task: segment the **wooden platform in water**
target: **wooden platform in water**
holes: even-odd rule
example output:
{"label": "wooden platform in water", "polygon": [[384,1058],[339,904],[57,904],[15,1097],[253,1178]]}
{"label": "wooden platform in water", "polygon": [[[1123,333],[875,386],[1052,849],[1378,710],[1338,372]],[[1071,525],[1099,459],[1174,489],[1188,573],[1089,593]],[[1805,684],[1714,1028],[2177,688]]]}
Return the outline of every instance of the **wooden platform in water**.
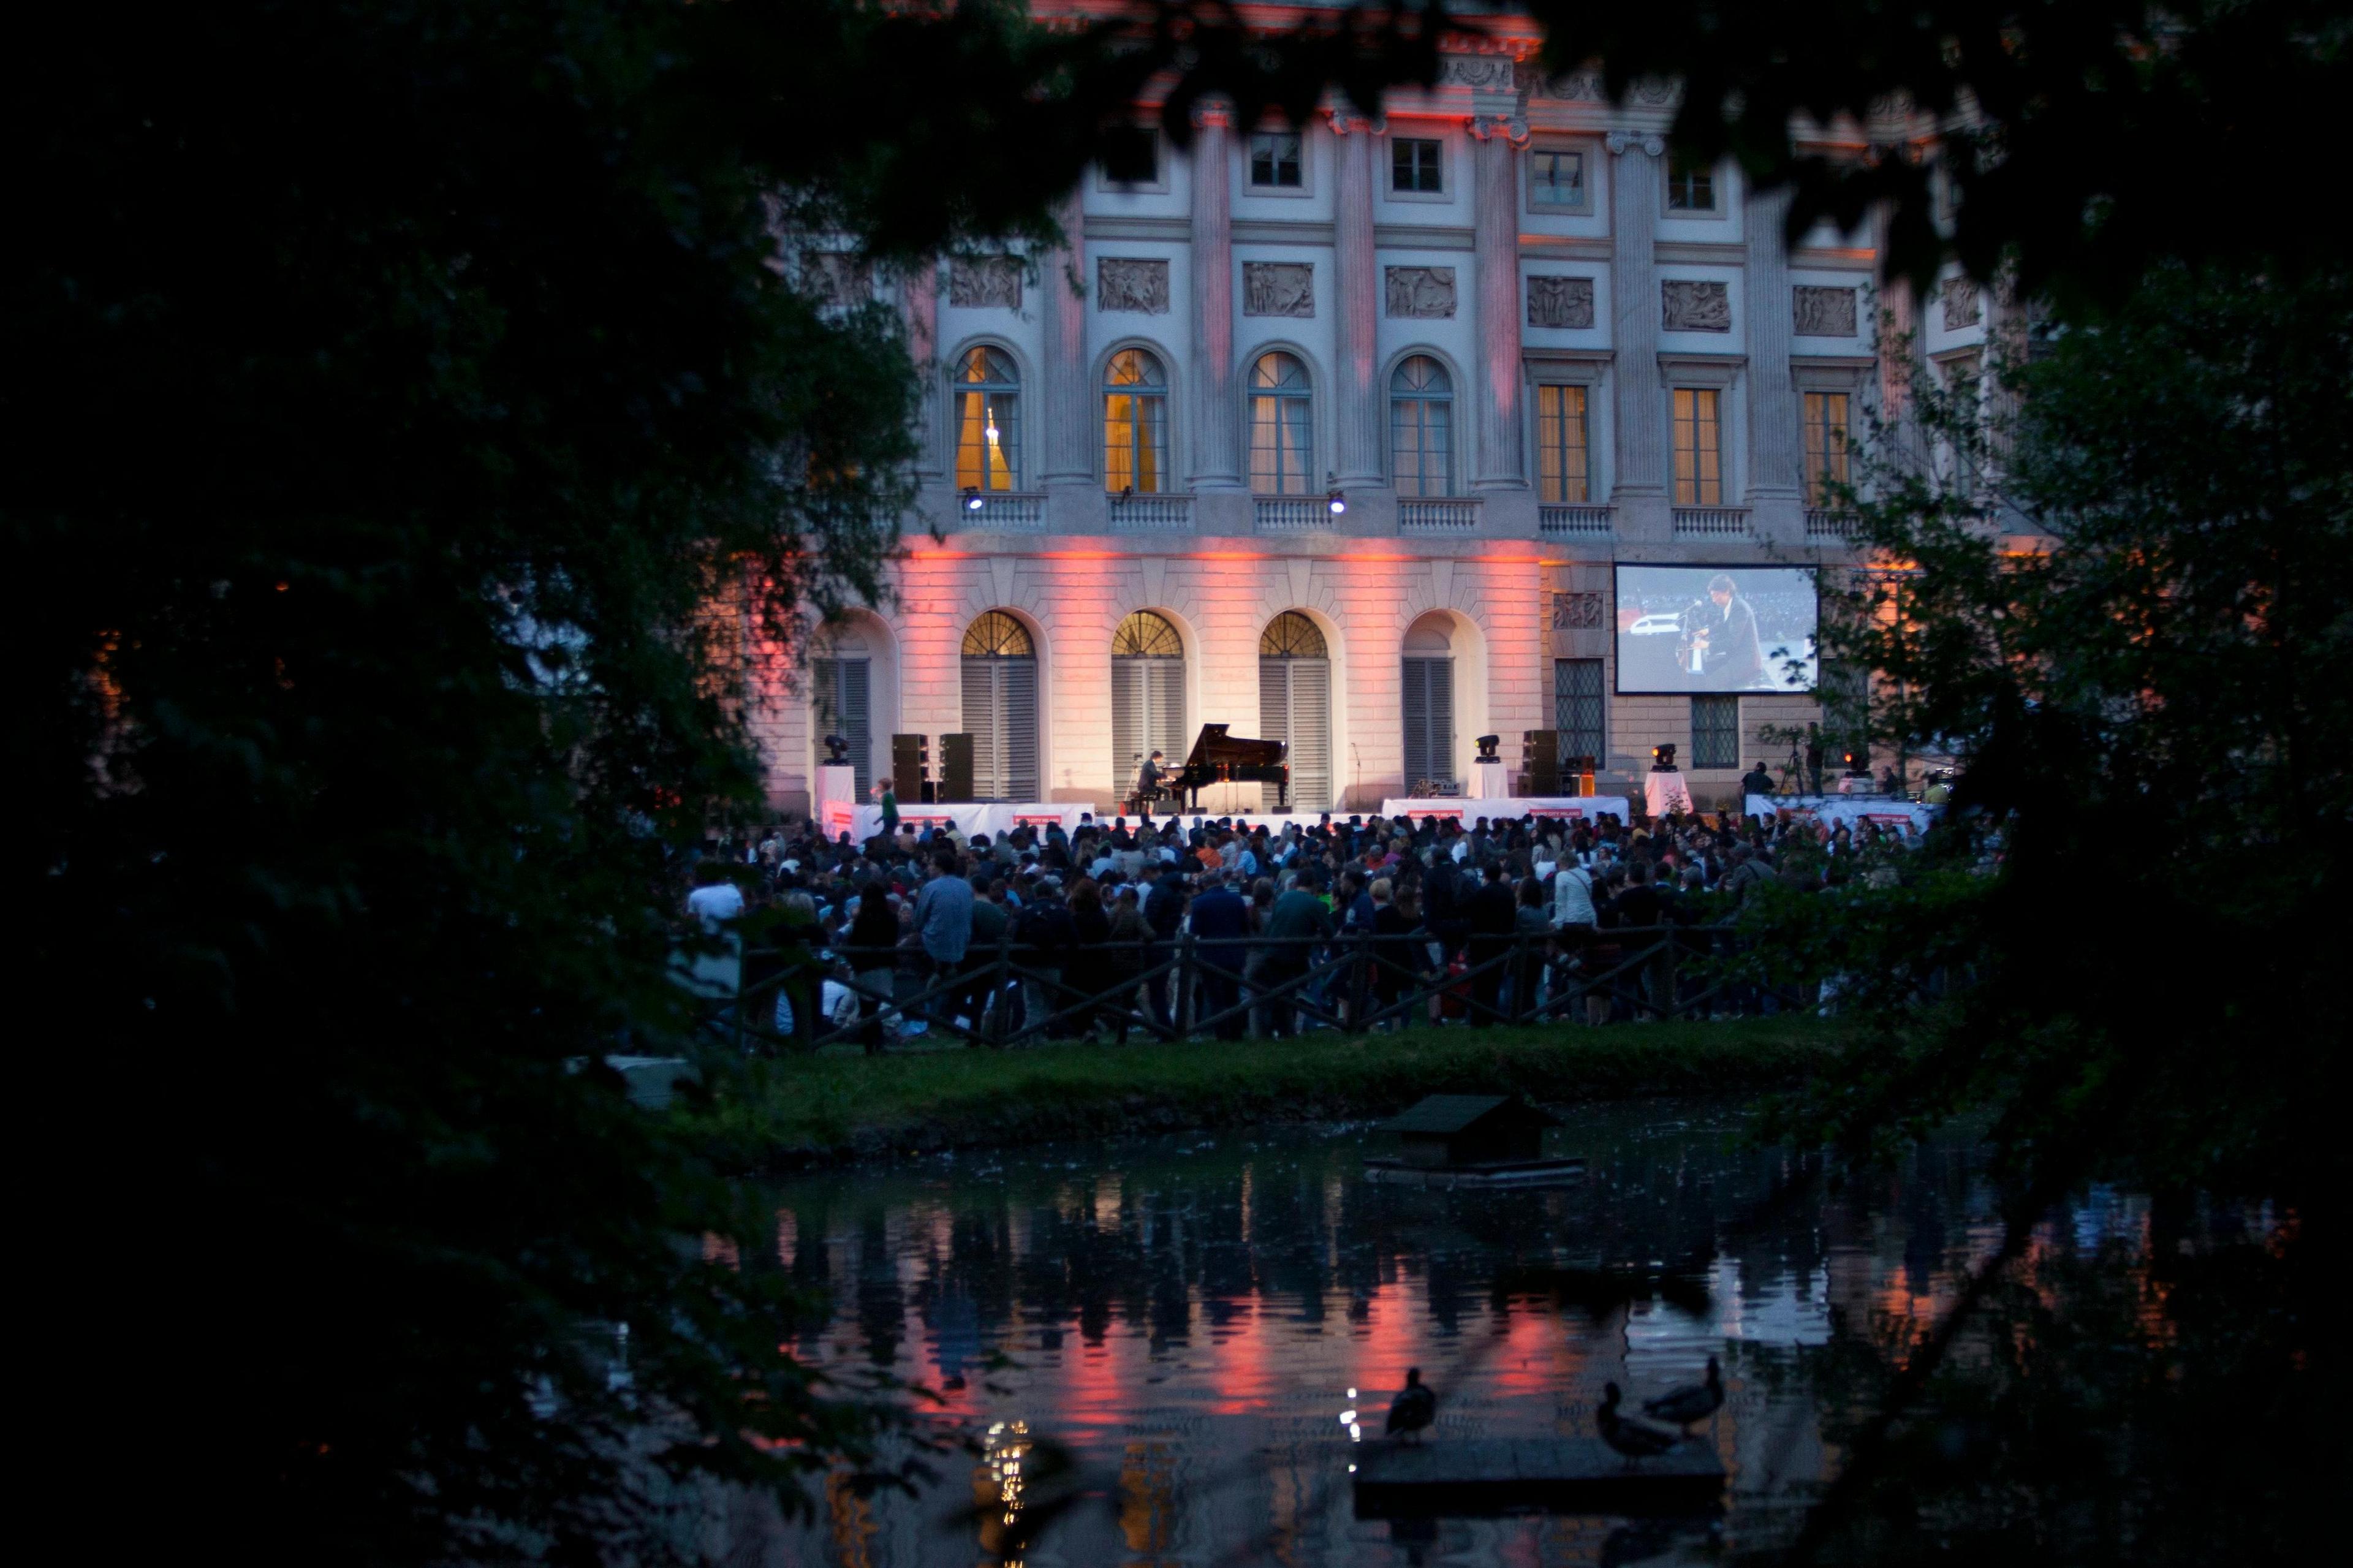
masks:
{"label": "wooden platform in water", "polygon": [[1529,1186],[1568,1184],[1583,1179],[1587,1163],[1582,1157],[1487,1163],[1459,1166],[1419,1166],[1392,1158],[1375,1156],[1364,1161],[1364,1178],[1368,1182],[1436,1189]]}
{"label": "wooden platform in water", "polygon": [[1352,1450],[1356,1515],[1362,1519],[1434,1514],[1476,1514],[1534,1508],[1554,1511],[1623,1515],[1655,1515],[1709,1511],[1718,1505],[1725,1479],[1721,1463],[1704,1437],[1690,1438],[1662,1456],[1629,1463],[1596,1437],[1366,1443]]}

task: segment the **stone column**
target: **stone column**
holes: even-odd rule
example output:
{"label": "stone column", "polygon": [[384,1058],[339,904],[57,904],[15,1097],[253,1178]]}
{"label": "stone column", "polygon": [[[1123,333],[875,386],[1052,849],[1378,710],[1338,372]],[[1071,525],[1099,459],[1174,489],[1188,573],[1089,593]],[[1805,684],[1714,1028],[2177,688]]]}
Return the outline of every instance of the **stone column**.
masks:
{"label": "stone column", "polygon": [[1525,122],[1510,117],[1482,117],[1471,123],[1475,150],[1474,235],[1476,314],[1479,352],[1474,372],[1479,452],[1475,481],[1478,488],[1525,489],[1518,226],[1518,151],[1528,140]]}
{"label": "stone column", "polygon": [[1336,450],[1335,477],[1343,487],[1377,487],[1383,482],[1379,409],[1375,383],[1377,368],[1377,314],[1381,290],[1377,255],[1374,212],[1377,134],[1373,120],[1335,109],[1329,117],[1334,137],[1335,232],[1332,308],[1335,317],[1335,375],[1334,421]]}
{"label": "stone column", "polygon": [[1073,189],[1056,213],[1066,239],[1045,257],[1039,293],[1043,331],[1041,461],[1036,472],[1045,487],[1094,485],[1093,426],[1086,363],[1086,317],[1092,280],[1088,276],[1081,193]]}
{"label": "stone column", "polygon": [[1790,367],[1793,331],[1793,310],[1784,227],[1791,195],[1786,188],[1747,195],[1744,212],[1745,252],[1744,289],[1747,388],[1747,497],[1754,528],[1762,538],[1803,542],[1800,412]]}
{"label": "stone column", "polygon": [[1193,289],[1191,434],[1191,480],[1198,489],[1239,489],[1242,483],[1238,455],[1238,408],[1233,361],[1234,317],[1229,153],[1230,111],[1219,105],[1198,110],[1191,159],[1191,275]]}
{"label": "stone column", "polygon": [[1614,501],[1620,537],[1662,540],[1672,537],[1668,488],[1666,399],[1658,367],[1662,304],[1655,255],[1664,142],[1659,135],[1612,131],[1606,140],[1611,154],[1612,302],[1614,363]]}
{"label": "stone column", "polygon": [[922,391],[918,405],[918,453],[914,471],[920,479],[939,479],[947,472],[941,436],[940,403],[942,391],[941,369],[937,361],[937,263],[927,260],[908,272],[901,283],[902,309],[907,326],[909,349],[919,376]]}

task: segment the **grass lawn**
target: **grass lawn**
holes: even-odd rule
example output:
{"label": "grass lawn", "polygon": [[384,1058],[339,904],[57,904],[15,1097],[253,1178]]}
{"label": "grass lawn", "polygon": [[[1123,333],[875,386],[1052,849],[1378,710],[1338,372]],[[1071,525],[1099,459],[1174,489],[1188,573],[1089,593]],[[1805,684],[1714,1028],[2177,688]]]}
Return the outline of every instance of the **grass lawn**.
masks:
{"label": "grass lawn", "polygon": [[758,1064],[744,1080],[723,1089],[709,1111],[725,1142],[762,1163],[783,1164],[897,1150],[990,1145],[1128,1131],[1391,1113],[1429,1092],[1524,1092],[1542,1101],[1753,1091],[1789,1087],[1835,1057],[1844,1027],[1807,1015],[1731,1021],[1477,1030],[1454,1026],[1359,1037],[1322,1031],[1296,1040],[1041,1046],[1009,1050],[936,1049],[874,1057],[828,1054]]}

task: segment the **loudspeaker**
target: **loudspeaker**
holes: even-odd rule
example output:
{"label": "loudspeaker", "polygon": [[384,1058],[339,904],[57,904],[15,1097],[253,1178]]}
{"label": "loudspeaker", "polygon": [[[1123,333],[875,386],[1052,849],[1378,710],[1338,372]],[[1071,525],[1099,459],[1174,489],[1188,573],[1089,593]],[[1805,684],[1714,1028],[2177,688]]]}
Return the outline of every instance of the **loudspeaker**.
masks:
{"label": "loudspeaker", "polygon": [[1515,787],[1522,796],[1547,797],[1559,795],[1558,731],[1552,730],[1529,730],[1523,732],[1521,770]]}
{"label": "loudspeaker", "polygon": [[894,792],[903,804],[928,800],[929,748],[927,736],[920,734],[893,734],[891,738],[892,765],[892,772]]}
{"label": "loudspeaker", "polygon": [[949,803],[969,803],[975,799],[973,736],[967,732],[951,732],[941,735],[942,759],[942,799]]}

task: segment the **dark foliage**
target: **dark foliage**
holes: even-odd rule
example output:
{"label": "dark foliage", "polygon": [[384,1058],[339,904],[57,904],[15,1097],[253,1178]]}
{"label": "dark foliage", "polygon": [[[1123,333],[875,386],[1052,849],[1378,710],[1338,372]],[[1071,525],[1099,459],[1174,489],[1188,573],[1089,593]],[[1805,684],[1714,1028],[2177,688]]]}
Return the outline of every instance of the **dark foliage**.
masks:
{"label": "dark foliage", "polygon": [[[678,1131],[632,1110],[600,1058],[614,1047],[676,1048],[685,1023],[665,977],[677,888],[670,854],[715,808],[756,798],[729,671],[747,635],[790,636],[804,615],[878,594],[900,504],[915,377],[893,310],[828,304],[807,253],[847,237],[881,259],[993,236],[1050,234],[1050,208],[1152,74],[1281,98],[1314,74],[1422,69],[1400,35],[1343,18],[1295,45],[1242,50],[1172,11],[1136,29],[1043,33],[1001,5],[938,12],[772,0],[417,0],[45,14],[16,39],[23,234],[6,263],[8,668],[26,800],[11,854],[39,994],[71,1005],[70,1078],[38,1076],[33,1105],[85,1105],[132,1150],[128,1207],[97,1199],[79,1223],[145,1234],[136,1266],[73,1281],[84,1354],[104,1366],[169,1322],[174,1515],[190,1535],[314,1562],[659,1552],[665,1469],[781,1486],[835,1454],[860,1455],[879,1415],[778,1352],[778,1288],[729,1266],[763,1236]],[[155,1389],[145,1376],[77,1405],[114,1420]]]}
{"label": "dark foliage", "polygon": [[[2308,202],[2309,163],[2284,149],[2323,145],[2353,72],[2353,19],[2333,0],[1679,0],[1631,7],[1535,0],[1527,8],[1546,28],[1546,62],[1560,71],[1599,61],[1615,93],[1647,77],[1682,82],[1674,138],[1695,154],[1731,154],[1761,181],[1794,185],[1791,235],[1827,216],[1852,232],[1884,203],[1890,268],[1926,279],[1952,253],[1982,280],[2014,264],[2027,290],[2121,299],[2151,263],[2171,258],[2252,264],[2310,252],[2313,236],[2284,216]],[[1801,144],[1792,127],[1829,128],[1828,144]],[[1936,181],[1951,190],[1949,226],[1939,223]],[[2193,206],[2224,199],[2243,219]],[[1916,111],[1908,126],[1887,117],[1896,108]]]}

